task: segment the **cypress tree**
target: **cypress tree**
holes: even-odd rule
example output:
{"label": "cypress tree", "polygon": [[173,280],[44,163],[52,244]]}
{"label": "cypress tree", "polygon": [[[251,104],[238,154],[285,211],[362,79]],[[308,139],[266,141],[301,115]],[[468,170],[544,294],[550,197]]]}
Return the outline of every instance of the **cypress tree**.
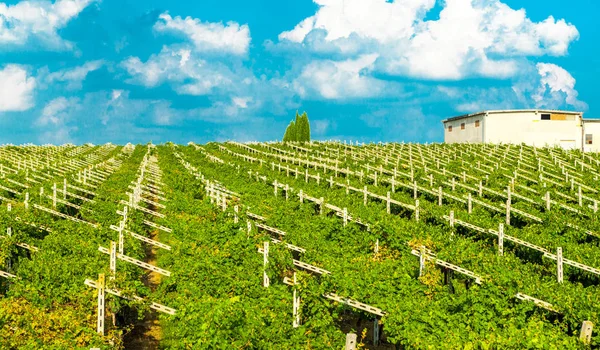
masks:
{"label": "cypress tree", "polygon": [[305,111],[301,116],[297,110],[296,114],[295,119],[290,122],[285,131],[283,138],[283,142],[287,142],[291,141],[298,142],[310,142],[310,126],[307,114]]}
{"label": "cypress tree", "polygon": [[290,141],[290,134],[291,124],[287,124],[289,125],[287,126],[283,137],[283,141],[284,143]]}
{"label": "cypress tree", "polygon": [[302,115],[302,121],[303,125],[302,132],[302,141],[309,142],[310,142],[311,138],[310,133],[310,125],[307,114],[305,111]]}
{"label": "cypress tree", "polygon": [[293,121],[291,121],[288,127],[289,129],[289,137],[288,141],[296,141],[297,128],[295,122]]}
{"label": "cypress tree", "polygon": [[302,135],[303,131],[302,130],[303,128],[302,119],[298,112],[299,111],[296,111],[295,122],[295,136],[293,140],[294,141],[302,141]]}

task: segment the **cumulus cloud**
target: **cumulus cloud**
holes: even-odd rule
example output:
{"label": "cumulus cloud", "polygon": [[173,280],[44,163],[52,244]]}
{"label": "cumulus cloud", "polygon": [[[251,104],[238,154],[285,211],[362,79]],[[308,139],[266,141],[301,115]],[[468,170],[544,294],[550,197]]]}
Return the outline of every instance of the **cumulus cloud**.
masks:
{"label": "cumulus cloud", "polygon": [[181,34],[194,44],[196,51],[203,52],[221,53],[239,55],[243,55],[247,53],[251,39],[249,27],[231,21],[226,24],[218,23],[203,22],[198,19],[189,17],[183,18],[177,16],[173,18],[168,13],[164,13],[159,16],[159,19],[154,26],[154,30],[158,32],[169,32]]}
{"label": "cumulus cloud", "polygon": [[46,105],[43,109],[42,114],[37,122],[39,126],[58,125],[63,124],[68,121],[69,116],[72,109],[78,106],[78,98],[66,98],[61,96],[50,101]]}
{"label": "cumulus cloud", "polygon": [[388,1],[384,0],[314,0],[319,6],[316,14],[303,20],[291,30],[280,34],[279,39],[282,43],[293,42],[315,52],[321,52],[327,49],[350,55],[379,54],[376,70],[388,74],[438,80],[456,80],[471,76],[506,78],[518,74],[520,61],[518,57],[566,54],[569,44],[578,38],[578,31],[574,26],[562,20],[556,20],[551,16],[541,22],[534,22],[527,18],[524,9],[515,10],[498,0],[446,0],[438,20],[425,20],[426,13],[435,6],[435,0]]}
{"label": "cumulus cloud", "polygon": [[58,31],[66,26],[67,23],[75,17],[94,0],[59,0],[53,3],[49,1],[21,1],[14,5],[8,5],[4,3],[0,3],[0,46],[9,46],[22,47],[30,44],[33,40],[49,48],[61,50],[72,48],[72,44],[64,40],[59,36]]}
{"label": "cumulus cloud", "polygon": [[[175,123],[186,111],[172,109],[170,101],[159,99],[133,99],[129,97],[129,92],[125,90],[107,90],[87,93],[80,98],[60,96],[51,100],[46,103],[34,125],[40,130],[38,142],[59,144],[81,139],[82,135],[85,141],[90,141],[90,137],[101,142],[121,140],[119,141],[130,140],[133,132],[137,138],[146,138],[142,131]],[[84,111],[86,118],[81,118]]]}
{"label": "cumulus cloud", "polygon": [[67,83],[67,89],[73,90],[76,89],[81,89],[82,83],[90,72],[100,69],[104,64],[104,60],[98,60],[87,62],[81,66],[65,69],[55,72],[50,73],[45,77],[44,81],[48,84],[52,84],[56,82],[63,82]]}
{"label": "cumulus cloud", "polygon": [[8,65],[3,68],[5,69],[0,69],[0,112],[9,111],[26,111],[34,105],[33,98],[33,92],[36,86],[36,82],[35,78],[28,76],[28,72],[23,67],[16,65]]}
{"label": "cumulus cloud", "polygon": [[360,56],[358,59],[351,59],[343,61],[321,60],[314,61],[306,65],[298,77],[294,80],[293,85],[297,93],[304,98],[312,98],[321,96],[326,99],[355,98],[360,98],[380,96],[390,91],[383,91],[389,85],[380,80],[371,77],[369,73],[373,69],[373,65],[378,56],[374,54]]}
{"label": "cumulus cloud", "polygon": [[[186,118],[219,123],[229,123],[253,117],[260,113],[285,114],[288,107],[295,105],[291,81],[276,77],[269,79],[263,76],[257,77],[252,70],[246,67],[243,62],[251,40],[248,26],[230,22],[226,24],[202,22],[198,19],[190,18],[172,17],[164,12],[154,26],[156,32],[178,33],[186,39],[179,42],[163,46],[160,52],[151,55],[147,60],[143,61],[138,57],[130,57],[119,64],[131,77],[125,82],[152,88],[166,84],[179,95],[205,96],[210,105],[191,109],[186,113],[164,109],[161,115],[164,122]],[[168,116],[180,116],[175,119]]]}
{"label": "cumulus cloud", "polygon": [[578,93],[575,89],[575,79],[563,68],[554,64],[546,63],[538,63],[536,67],[540,76],[540,83],[536,93],[533,96],[537,106],[544,107],[555,107],[566,104],[581,110],[587,110],[587,104],[577,99]]}
{"label": "cumulus cloud", "polygon": [[226,88],[233,85],[238,79],[239,75],[233,72],[228,65],[217,60],[205,60],[195,54],[191,57],[192,51],[171,46],[164,46],[158,54],[153,54],[146,62],[142,62],[138,57],[130,57],[121,64],[133,78],[129,82],[143,85],[147,87],[154,87],[168,81],[178,93],[191,95],[208,95],[216,88]]}
{"label": "cumulus cloud", "polygon": [[74,97],[68,98],[61,96],[47,102],[35,124],[36,127],[43,129],[39,136],[39,142],[44,143],[61,144],[73,142],[72,133],[78,130],[76,115],[82,111],[82,107],[78,98]]}
{"label": "cumulus cloud", "polygon": [[130,57],[120,64],[126,70],[132,78],[127,82],[134,84],[138,84],[148,87],[155,87],[165,83],[170,84],[174,91],[180,94],[200,96],[205,95],[211,95],[225,91],[234,91],[239,89],[239,85],[250,85],[246,82],[256,79],[252,73],[239,64],[248,50],[251,39],[248,26],[232,22],[226,24],[220,23],[203,22],[198,19],[189,17],[172,17],[167,13],[162,13],[153,28],[156,32],[180,34],[185,40],[179,43],[163,46],[160,52],[152,55],[144,62],[138,57]]}
{"label": "cumulus cloud", "polygon": [[587,111],[588,105],[578,99],[578,93],[575,87],[576,80],[563,68],[554,64],[544,63],[539,63],[525,71],[509,85],[501,85],[490,87],[471,86],[467,87],[452,87],[441,85],[435,88],[435,93],[443,100],[448,100],[456,111],[460,113],[467,113],[485,110],[527,108],[572,109]]}

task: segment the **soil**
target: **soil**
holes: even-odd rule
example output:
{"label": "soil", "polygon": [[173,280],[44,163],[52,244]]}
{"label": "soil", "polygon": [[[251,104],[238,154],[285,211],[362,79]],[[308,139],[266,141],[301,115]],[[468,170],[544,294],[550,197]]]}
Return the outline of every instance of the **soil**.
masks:
{"label": "soil", "polygon": [[[160,341],[162,336],[162,332],[157,312],[153,310],[149,310],[143,319],[136,322],[131,332],[125,335],[124,340],[124,347],[128,350],[151,350],[158,349]],[[143,278],[144,285],[154,291],[160,282],[161,275],[155,272],[147,271]],[[145,249],[146,255],[145,262],[157,266],[156,255],[157,247],[147,244]],[[158,230],[149,231],[151,240],[157,240]]]}

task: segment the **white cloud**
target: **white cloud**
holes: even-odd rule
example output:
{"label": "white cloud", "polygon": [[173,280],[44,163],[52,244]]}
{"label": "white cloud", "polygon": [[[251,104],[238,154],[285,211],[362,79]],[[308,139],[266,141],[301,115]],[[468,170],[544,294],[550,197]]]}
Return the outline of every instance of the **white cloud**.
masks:
{"label": "white cloud", "polygon": [[84,65],[72,68],[62,70],[48,74],[45,78],[45,82],[48,84],[51,84],[55,82],[67,82],[67,88],[72,90],[77,89],[81,89],[82,83],[90,72],[97,70],[102,67],[104,63],[103,60],[98,60],[94,61],[86,62]]}
{"label": "white cloud", "polygon": [[71,98],[59,97],[54,99],[47,103],[43,110],[41,115],[37,122],[38,126],[47,126],[49,125],[54,126],[61,125],[68,121],[72,109],[78,107],[78,98]]}
{"label": "white cloud", "polygon": [[265,76],[258,77],[243,64],[250,42],[250,33],[247,26],[229,22],[225,25],[221,23],[204,23],[197,19],[174,17],[164,13],[155,24],[154,29],[158,32],[174,32],[184,35],[187,40],[182,42],[163,46],[161,51],[150,56],[145,62],[138,57],[130,57],[119,64],[132,77],[125,82],[151,88],[166,84],[176,93],[182,95],[206,96],[209,105],[195,108],[185,112],[165,107],[156,121],[160,123],[172,123],[183,118],[201,120],[217,123],[229,123],[254,117],[258,114],[284,114],[290,106],[295,106],[294,97],[290,81],[276,77],[268,80]]}
{"label": "white cloud", "polygon": [[233,97],[232,100],[233,104],[240,108],[248,108],[248,103],[252,101],[252,98],[250,97]]}
{"label": "white cloud", "polygon": [[498,0],[446,0],[438,20],[424,20],[427,12],[435,6],[435,0],[409,0],[405,1],[369,0],[313,0],[320,6],[315,15],[300,22],[293,30],[279,34],[281,43],[296,42],[315,52],[322,52],[328,49],[346,55],[373,53],[380,55],[374,70],[389,74],[427,79],[456,80],[471,76],[502,78],[515,76],[519,71],[519,56],[566,55],[569,44],[579,36],[577,29],[563,20],[556,21],[552,16],[541,22],[534,22],[527,18],[524,9],[515,10]]}
{"label": "white cloud", "polygon": [[540,85],[537,91],[533,96],[538,106],[549,107],[553,107],[567,104],[581,110],[587,110],[587,104],[577,99],[578,93],[575,89],[575,79],[564,69],[554,64],[544,63],[538,63],[537,68],[540,78]]}
{"label": "white cloud", "polygon": [[320,7],[316,14],[302,21],[293,30],[279,34],[279,40],[285,39],[300,42],[313,30],[320,29],[327,31],[326,41],[332,41],[343,38],[347,38],[354,33],[360,37],[373,39],[383,43],[394,42],[401,38],[410,37],[414,32],[413,26],[416,19],[423,16],[427,10],[431,9],[435,4],[435,0],[416,0],[389,2],[385,0],[314,0]]}
{"label": "white cloud", "polygon": [[195,46],[195,50],[201,52],[209,52],[242,55],[247,53],[251,39],[248,25],[240,25],[236,22],[218,23],[202,22],[198,19],[187,17],[185,19],[178,16],[173,18],[168,13],[164,13],[159,16],[159,19],[154,26],[154,29],[159,32],[173,32],[185,35]]}
{"label": "white cloud", "polygon": [[136,57],[130,57],[121,64],[133,78],[129,83],[138,83],[147,87],[154,87],[165,82],[172,83],[176,91],[182,94],[195,95],[206,95],[212,93],[214,89],[218,87],[225,88],[234,84],[237,79],[235,74],[223,62],[212,60],[207,61],[195,55],[192,58],[190,50],[164,46],[160,53],[152,55],[145,63]]}
{"label": "white cloud", "polygon": [[113,89],[111,94],[112,98],[113,101],[118,99],[123,94],[123,90],[115,89]]}
{"label": "white cloud", "polygon": [[33,92],[36,85],[36,81],[34,77],[29,77],[27,71],[23,68],[17,65],[8,65],[0,70],[0,112],[7,111],[23,111],[27,110],[33,106]]}
{"label": "white cloud", "polygon": [[327,134],[326,133],[329,129],[331,125],[331,121],[327,119],[322,119],[324,120],[315,120],[311,121],[312,126],[311,127],[311,134],[312,134],[320,136]]}
{"label": "white cloud", "polygon": [[317,97],[321,96],[326,99],[362,98],[380,96],[391,91],[383,91],[393,85],[371,77],[369,73],[372,69],[374,63],[377,58],[376,54],[362,55],[356,59],[351,59],[342,61],[322,60],[314,61],[305,66],[299,76],[294,80],[293,85],[297,93],[304,98]]}
{"label": "white cloud", "polygon": [[36,127],[44,130],[39,135],[39,142],[43,143],[62,144],[72,142],[72,133],[80,128],[74,123],[76,117],[82,110],[82,106],[79,99],[75,97],[68,98],[61,96],[51,100],[45,105],[40,116],[35,123]]}
{"label": "white cloud", "polygon": [[54,3],[47,1],[21,1],[14,5],[8,5],[4,3],[0,3],[0,45],[17,46],[24,46],[30,44],[31,39],[39,40],[40,43],[54,49],[70,49],[72,44],[64,40],[59,36],[58,31],[65,26],[70,20],[74,18],[86,7],[95,0],[59,0]]}

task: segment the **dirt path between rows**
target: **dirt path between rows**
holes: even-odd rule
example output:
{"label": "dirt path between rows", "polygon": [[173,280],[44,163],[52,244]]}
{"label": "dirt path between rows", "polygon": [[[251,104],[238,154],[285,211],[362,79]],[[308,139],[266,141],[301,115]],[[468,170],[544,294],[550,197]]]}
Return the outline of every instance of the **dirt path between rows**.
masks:
{"label": "dirt path between rows", "polygon": [[[134,326],[133,330],[125,336],[124,341],[125,350],[154,350],[159,348],[159,343],[161,339],[162,332],[157,312],[150,309],[146,314],[143,320],[139,320]],[[161,275],[155,272],[147,271],[143,278],[144,285],[154,291],[160,282]],[[145,252],[146,257],[145,262],[157,267],[156,253],[157,249],[154,245],[146,244]],[[149,231],[150,239],[157,240],[158,230]]]}

